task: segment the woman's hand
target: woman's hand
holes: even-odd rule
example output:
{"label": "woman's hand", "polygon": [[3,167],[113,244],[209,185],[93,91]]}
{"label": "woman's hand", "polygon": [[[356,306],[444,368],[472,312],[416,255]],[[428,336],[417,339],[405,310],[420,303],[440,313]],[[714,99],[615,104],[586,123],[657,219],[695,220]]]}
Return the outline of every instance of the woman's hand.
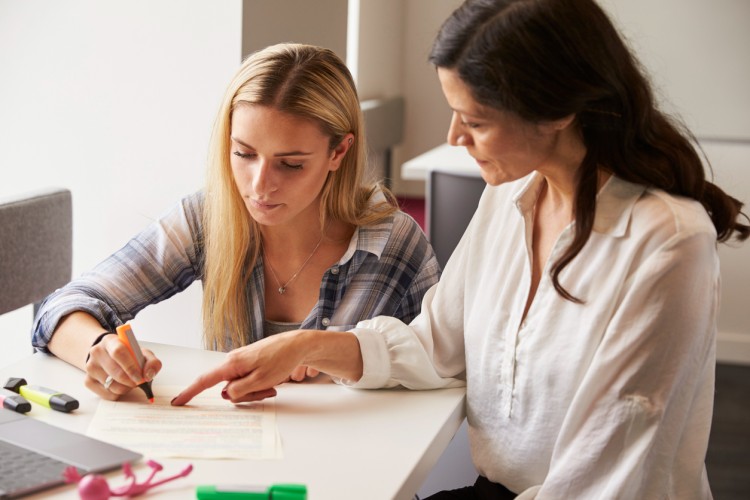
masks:
{"label": "woman's hand", "polygon": [[[115,400],[133,388],[144,379],[151,380],[161,370],[162,364],[151,351],[144,349],[143,353],[146,361],[142,370],[131,356],[127,348],[118,338],[116,334],[106,335],[96,344],[92,345],[105,329],[99,324],[98,320],[86,312],[76,311],[64,317],[59,323],[48,345],[49,349],[55,356],[86,372],[85,386],[104,399]],[[107,381],[111,375],[111,382]]]}
{"label": "woman's hand", "polygon": [[[275,386],[289,380],[297,367],[300,367],[304,355],[299,337],[300,331],[291,331],[269,337],[249,345],[234,350],[228,353],[225,361],[218,367],[199,376],[195,381],[172,400],[172,405],[179,406],[186,404],[199,393],[223,381],[229,381],[222,390],[222,397],[235,403],[260,400],[276,395]],[[298,370],[295,375],[300,376]]]}
{"label": "woman's hand", "polygon": [[218,367],[201,375],[190,385],[171,401],[173,406],[183,406],[199,393],[224,381],[228,382],[222,390],[222,397],[235,403],[255,401],[276,395],[276,386],[289,380],[302,380],[305,376],[315,376],[321,371],[336,376],[358,380],[362,373],[362,361],[358,342],[353,334],[346,332],[341,332],[306,330],[298,330],[278,334],[234,350],[227,354],[226,360]]}
{"label": "woman's hand", "polygon": [[101,341],[90,349],[89,358],[85,365],[86,377],[84,383],[86,387],[104,399],[115,400],[135,387],[144,380],[151,381],[162,368],[162,362],[148,349],[141,350],[146,361],[142,370],[125,345],[114,334],[103,337]]}

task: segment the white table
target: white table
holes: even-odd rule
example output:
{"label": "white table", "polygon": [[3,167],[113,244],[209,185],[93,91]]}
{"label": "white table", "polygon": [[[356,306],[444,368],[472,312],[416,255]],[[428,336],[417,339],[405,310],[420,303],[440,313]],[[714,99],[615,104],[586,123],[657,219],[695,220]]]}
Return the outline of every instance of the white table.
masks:
{"label": "white table", "polygon": [[459,146],[452,146],[446,143],[428,151],[403,163],[401,169],[401,177],[405,180],[428,180],[430,170],[437,170],[472,176],[480,177],[480,170],[475,160],[470,156],[465,147]]}
{"label": "white table", "polygon": [[[157,460],[166,467],[160,474],[166,476],[177,472],[190,462],[195,467],[189,476],[155,488],[146,496],[157,498],[194,498],[195,487],[200,484],[241,484],[302,483],[308,486],[308,498],[312,500],[358,500],[410,499],[419,488],[463,421],[465,393],[463,389],[426,391],[388,390],[355,390],[325,382],[321,383],[285,384],[279,387],[275,405],[284,458],[279,460]],[[29,383],[46,386],[71,395],[80,401],[80,409],[68,414],[53,411],[34,404],[29,416],[84,434],[100,400],[82,385],[83,373],[52,356],[35,354],[0,369],[0,377],[4,381],[10,376],[26,378]],[[154,384],[186,386],[196,375],[220,363],[225,354],[195,349],[143,342],[165,363]],[[74,486],[62,486],[31,498],[78,498]],[[122,484],[122,474],[118,471],[107,475],[113,486]],[[144,464],[136,467],[136,474],[148,470]],[[220,385],[208,390],[220,391]]]}

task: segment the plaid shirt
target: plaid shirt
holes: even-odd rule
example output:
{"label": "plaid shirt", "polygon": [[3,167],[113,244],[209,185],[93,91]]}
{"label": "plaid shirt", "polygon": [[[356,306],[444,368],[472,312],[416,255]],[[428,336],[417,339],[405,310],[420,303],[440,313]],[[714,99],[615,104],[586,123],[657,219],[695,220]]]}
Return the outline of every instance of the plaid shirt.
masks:
{"label": "plaid shirt", "polygon": [[[198,192],[183,199],[171,210],[136,236],[122,248],[91,270],[46,298],[35,319],[32,332],[32,345],[38,349],[47,352],[47,345],[59,321],[66,315],[76,311],[84,311],[95,317],[104,328],[111,329],[130,320],[146,306],[160,302],[185,289],[197,279],[202,280],[204,256],[202,230],[203,193]],[[377,225],[357,228],[343,257],[324,273],[317,303],[302,323],[301,329],[324,329],[347,330],[353,328],[359,321],[381,315],[394,316],[408,323],[419,313],[422,298],[428,289],[438,281],[440,270],[433,252],[422,231],[412,218],[400,211]],[[245,344],[264,338],[264,266],[260,255],[246,287],[247,303],[250,310],[250,330],[245,335]]]}

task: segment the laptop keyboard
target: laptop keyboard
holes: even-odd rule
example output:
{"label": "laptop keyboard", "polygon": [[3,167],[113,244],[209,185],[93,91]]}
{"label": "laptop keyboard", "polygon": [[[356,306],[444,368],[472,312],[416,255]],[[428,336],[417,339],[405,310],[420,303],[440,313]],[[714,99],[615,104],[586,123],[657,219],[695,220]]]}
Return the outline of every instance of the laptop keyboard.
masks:
{"label": "laptop keyboard", "polygon": [[64,483],[63,472],[68,464],[34,451],[19,447],[7,442],[0,440],[0,486],[0,498],[14,498],[56,485]]}

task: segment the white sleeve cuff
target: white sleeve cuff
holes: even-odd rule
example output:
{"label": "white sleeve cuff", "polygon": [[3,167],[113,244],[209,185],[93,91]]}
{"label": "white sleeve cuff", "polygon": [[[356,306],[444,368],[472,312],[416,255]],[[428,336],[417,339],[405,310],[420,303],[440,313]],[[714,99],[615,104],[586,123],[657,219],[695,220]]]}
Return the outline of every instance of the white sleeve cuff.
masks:
{"label": "white sleeve cuff", "polygon": [[387,387],[390,377],[390,359],[387,345],[383,334],[377,330],[365,328],[354,328],[351,332],[355,335],[359,343],[363,362],[363,374],[359,381],[355,382],[349,381],[340,381],[344,384],[355,388],[366,389]]}

